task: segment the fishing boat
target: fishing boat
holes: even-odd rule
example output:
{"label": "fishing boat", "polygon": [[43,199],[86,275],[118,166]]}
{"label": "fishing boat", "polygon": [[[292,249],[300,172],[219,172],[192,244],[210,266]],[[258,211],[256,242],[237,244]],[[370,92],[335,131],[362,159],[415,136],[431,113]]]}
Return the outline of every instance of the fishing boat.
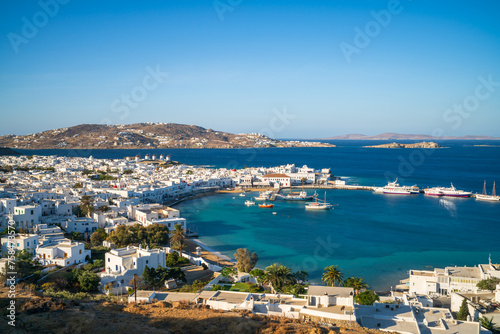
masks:
{"label": "fishing boat", "polygon": [[484,181],[483,193],[481,194],[476,194],[475,196],[477,200],[490,201],[500,201],[500,196],[497,196],[496,193],[495,186],[495,182],[493,182],[493,186],[492,193],[491,195],[487,195],[486,188],[486,181]]}
{"label": "fishing boat", "polygon": [[325,194],[325,199],[323,202],[319,202],[317,198],[317,196],[315,202],[311,203],[305,205],[305,209],[308,210],[328,210],[332,208],[333,207],[331,204],[326,202],[326,191]]}
{"label": "fishing boat", "polygon": [[255,202],[251,200],[247,200],[246,202],[245,200],[245,205],[248,206],[254,206],[255,204]]}
{"label": "fishing boat", "polygon": [[458,190],[454,187],[452,183],[451,182],[451,187],[445,188],[447,187],[439,187],[427,188],[423,191],[426,195],[435,196],[440,196],[459,197],[468,197],[472,195],[472,192],[462,191],[464,190]]}
{"label": "fishing boat", "polygon": [[264,201],[269,199],[271,192],[267,191],[265,192],[260,192],[258,197],[254,197],[255,200],[260,201]]}
{"label": "fishing boat", "polygon": [[269,204],[264,202],[264,203],[258,205],[260,209],[261,208],[273,208],[274,206],[274,204],[270,203]]}

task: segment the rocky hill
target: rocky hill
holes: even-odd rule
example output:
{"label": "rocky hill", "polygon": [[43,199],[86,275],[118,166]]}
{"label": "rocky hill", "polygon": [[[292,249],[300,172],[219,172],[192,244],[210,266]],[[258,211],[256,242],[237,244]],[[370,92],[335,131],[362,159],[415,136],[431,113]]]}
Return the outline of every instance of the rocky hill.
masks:
{"label": "rocky hill", "polygon": [[364,146],[362,147],[371,148],[442,148],[444,147],[434,142],[423,142],[410,144],[406,144],[398,143],[394,142],[394,143],[383,144],[379,145],[368,146]]}
{"label": "rocky hill", "polygon": [[335,145],[317,142],[291,141],[283,141],[274,139],[258,133],[248,134],[235,134],[207,129],[198,126],[170,123],[139,123],[127,125],[107,125],[85,124],[22,136],[8,135],[0,137],[0,146],[23,149],[75,149],[88,148],[111,149],[164,148],[242,148],[265,147],[334,147]]}

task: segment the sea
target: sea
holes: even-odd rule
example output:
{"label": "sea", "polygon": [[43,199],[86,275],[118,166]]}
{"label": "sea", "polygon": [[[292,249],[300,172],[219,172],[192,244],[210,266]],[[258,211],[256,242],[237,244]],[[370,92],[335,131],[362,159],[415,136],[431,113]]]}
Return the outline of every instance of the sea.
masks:
{"label": "sea", "polygon": [[[198,231],[200,241],[215,251],[232,258],[237,248],[246,248],[257,253],[259,257],[257,267],[262,268],[274,263],[281,263],[295,271],[304,270],[309,273],[311,282],[320,284],[323,267],[336,264],[342,271],[345,278],[353,276],[364,278],[371,288],[380,291],[388,291],[407,277],[409,269],[426,270],[448,266],[474,266],[492,261],[500,264],[500,203],[478,201],[472,198],[442,198],[419,195],[406,196],[381,194],[359,190],[318,190],[320,197],[335,205],[333,210],[317,212],[305,211],[303,202],[276,201],[273,209],[244,206],[244,201],[250,199],[251,195],[220,194],[182,202],[176,206],[187,220],[190,227]],[[329,168],[334,175],[342,178],[350,185],[382,186],[396,179],[402,185],[416,185],[421,188],[453,185],[458,189],[481,193],[486,180],[488,194],[492,189],[493,181],[500,183],[500,141],[436,141],[446,148],[434,149],[392,149],[366,148],[362,146],[382,144],[389,141],[337,141],[326,141],[338,146],[329,148],[198,149],[120,150],[17,150],[24,154],[75,156],[115,159],[144,154],[171,155],[172,160],[191,165],[219,168],[269,167],[286,164],[305,165],[316,169]]]}

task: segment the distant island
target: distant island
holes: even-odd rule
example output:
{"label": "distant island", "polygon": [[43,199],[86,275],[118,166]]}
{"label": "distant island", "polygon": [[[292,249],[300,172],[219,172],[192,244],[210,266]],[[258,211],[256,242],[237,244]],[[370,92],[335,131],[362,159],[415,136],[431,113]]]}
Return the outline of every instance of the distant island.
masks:
{"label": "distant island", "polygon": [[369,136],[361,134],[349,134],[345,135],[326,138],[323,138],[323,140],[500,140],[500,137],[482,136],[474,136],[470,135],[466,136],[444,136],[438,137],[429,135],[415,134],[408,134],[386,133],[377,135]]}
{"label": "distant island", "polygon": [[260,133],[240,134],[235,134],[203,128],[199,126],[170,123],[135,123],[137,124],[118,125],[85,124],[26,135],[10,135],[0,136],[0,147],[5,147],[23,149],[132,149],[177,148],[257,148],[280,147],[336,147],[328,143],[301,141],[287,141],[274,139]]}
{"label": "distant island", "polygon": [[379,145],[368,146],[364,146],[362,147],[369,148],[432,148],[430,149],[439,148],[444,148],[444,147],[434,142],[423,142],[410,144],[406,144],[398,143],[394,142],[394,143],[383,144]]}

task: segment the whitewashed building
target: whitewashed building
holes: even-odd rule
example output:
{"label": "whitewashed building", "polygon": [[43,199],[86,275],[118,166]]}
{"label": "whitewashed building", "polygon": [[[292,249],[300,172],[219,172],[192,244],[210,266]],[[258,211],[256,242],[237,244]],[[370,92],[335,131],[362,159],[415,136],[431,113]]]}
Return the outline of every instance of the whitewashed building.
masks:
{"label": "whitewashed building", "polygon": [[6,257],[10,249],[13,249],[15,251],[20,251],[25,250],[31,254],[35,254],[35,251],[39,243],[39,236],[36,234],[18,234],[11,237],[10,235],[1,238],[1,243],[2,257]]}
{"label": "whitewashed building", "polygon": [[73,242],[67,239],[63,239],[54,241],[38,247],[36,250],[36,259],[43,265],[55,264],[63,267],[86,262],[91,259],[91,251],[84,248],[84,243],[77,242]]}

